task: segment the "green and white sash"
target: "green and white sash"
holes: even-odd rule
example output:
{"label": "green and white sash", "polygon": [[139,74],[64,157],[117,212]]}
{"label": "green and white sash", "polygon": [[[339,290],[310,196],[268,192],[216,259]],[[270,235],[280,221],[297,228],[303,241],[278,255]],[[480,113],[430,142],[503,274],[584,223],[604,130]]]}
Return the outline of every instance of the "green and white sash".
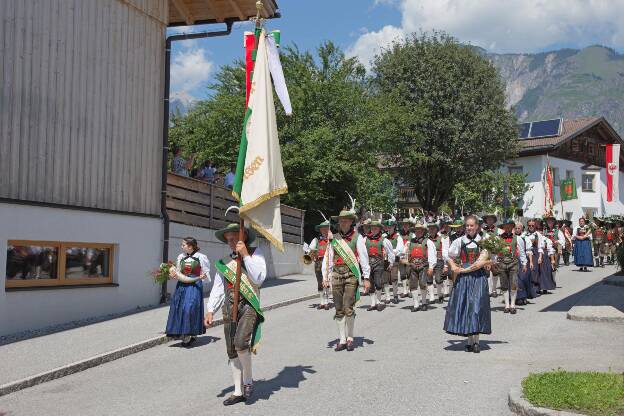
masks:
{"label": "green and white sash", "polygon": [[[361,275],[359,265],[357,258],[355,254],[347,242],[343,239],[332,239],[331,242],[332,247],[337,255],[342,259],[349,268],[359,282],[361,278]],[[356,289],[356,303],[360,298],[360,291]],[[355,236],[354,239],[358,239],[358,236]]]}
{"label": "green and white sash", "polygon": [[[266,320],[260,306],[260,301],[253,288],[248,277],[243,270],[241,270],[240,293],[254,309],[258,315],[258,319],[251,340],[251,351],[255,353],[258,345],[261,339],[261,324]],[[236,269],[237,265],[235,260],[231,260],[226,265],[223,260],[218,260],[216,263],[216,267],[219,272],[227,281],[233,285],[235,285],[236,277]]]}

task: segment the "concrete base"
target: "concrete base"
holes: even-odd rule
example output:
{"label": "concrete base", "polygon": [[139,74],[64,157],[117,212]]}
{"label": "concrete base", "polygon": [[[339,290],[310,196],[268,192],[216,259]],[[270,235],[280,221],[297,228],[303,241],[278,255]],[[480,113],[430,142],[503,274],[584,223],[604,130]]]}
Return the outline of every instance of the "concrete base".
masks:
{"label": "concrete base", "polygon": [[579,321],[613,322],[617,322],[624,323],[624,313],[612,306],[575,306],[570,309],[567,314],[567,319]]}
{"label": "concrete base", "polygon": [[514,387],[509,391],[508,398],[508,403],[510,410],[516,414],[524,416],[583,416],[579,414],[563,411],[555,410],[533,406],[532,404],[522,397],[522,391],[521,387]]}
{"label": "concrete base", "polygon": [[611,322],[617,322],[624,323],[624,287],[619,284],[624,280],[624,276],[617,276],[613,275],[606,278],[601,282],[593,286],[567,313],[567,318],[571,320],[584,321]]}

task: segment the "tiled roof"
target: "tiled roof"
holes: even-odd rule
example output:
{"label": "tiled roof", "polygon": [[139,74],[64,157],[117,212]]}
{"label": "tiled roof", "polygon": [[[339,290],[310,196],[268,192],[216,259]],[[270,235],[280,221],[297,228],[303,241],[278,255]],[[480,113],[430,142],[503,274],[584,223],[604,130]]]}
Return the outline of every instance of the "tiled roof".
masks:
{"label": "tiled roof", "polygon": [[566,141],[566,140],[595,125],[604,120],[602,117],[587,117],[575,119],[564,120],[561,134],[558,136],[530,139],[524,139],[520,140],[522,147],[520,151],[522,153],[539,150],[540,149],[551,149]]}

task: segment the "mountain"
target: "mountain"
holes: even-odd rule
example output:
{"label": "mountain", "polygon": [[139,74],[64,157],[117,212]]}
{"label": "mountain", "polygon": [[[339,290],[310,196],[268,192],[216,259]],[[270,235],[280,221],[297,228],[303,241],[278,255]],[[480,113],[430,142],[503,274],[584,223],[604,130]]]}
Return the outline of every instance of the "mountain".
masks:
{"label": "mountain", "polygon": [[482,51],[499,71],[506,84],[506,90],[508,105],[513,106],[520,122],[562,117],[569,118],[588,116],[604,116],[615,129],[624,137],[624,55],[604,46],[591,46],[580,50],[565,49],[535,54],[498,54]]}

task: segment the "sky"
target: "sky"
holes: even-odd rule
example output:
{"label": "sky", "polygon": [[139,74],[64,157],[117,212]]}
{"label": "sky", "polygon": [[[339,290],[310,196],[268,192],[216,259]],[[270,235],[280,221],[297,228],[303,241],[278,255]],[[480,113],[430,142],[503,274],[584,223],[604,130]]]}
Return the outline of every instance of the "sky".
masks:
{"label": "sky", "polygon": [[[281,30],[281,44],[295,44],[302,50],[313,50],[326,40],[331,40],[351,56],[356,56],[366,65],[384,47],[412,32],[442,30],[454,36],[461,41],[482,47],[491,52],[502,53],[532,53],[565,48],[581,48],[597,44],[610,47],[619,52],[624,52],[624,25],[619,21],[624,14],[624,0],[276,0],[283,17],[266,21],[265,28]],[[174,42],[171,66],[171,96],[187,105],[210,94],[208,87],[219,67],[244,57],[243,33],[253,29],[252,22],[236,23],[230,36]],[[225,25],[206,25],[168,29],[168,34],[201,31],[222,30]]]}

